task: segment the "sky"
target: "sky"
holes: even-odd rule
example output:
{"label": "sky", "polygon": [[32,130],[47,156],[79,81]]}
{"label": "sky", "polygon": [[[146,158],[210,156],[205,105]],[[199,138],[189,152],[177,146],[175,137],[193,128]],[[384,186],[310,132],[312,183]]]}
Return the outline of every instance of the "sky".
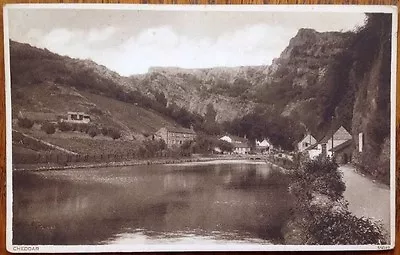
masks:
{"label": "sky", "polygon": [[25,43],[63,55],[83,59],[90,59],[124,76],[146,73],[149,67],[166,67],[197,68],[269,65],[285,48],[300,28],[311,28],[320,32],[331,31],[353,31],[365,23],[365,13],[350,13],[317,12],[297,13],[256,11],[248,12],[214,11],[189,11],[119,10],[35,9],[13,9],[8,10],[9,37],[13,40]]}

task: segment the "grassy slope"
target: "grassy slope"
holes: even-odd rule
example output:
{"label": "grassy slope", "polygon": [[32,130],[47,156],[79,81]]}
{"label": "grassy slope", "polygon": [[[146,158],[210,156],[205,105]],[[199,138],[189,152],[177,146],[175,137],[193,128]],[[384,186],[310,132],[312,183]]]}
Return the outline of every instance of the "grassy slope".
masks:
{"label": "grassy slope", "polygon": [[[90,112],[94,109],[98,110],[94,113],[90,113],[93,118],[93,123],[102,127],[114,127],[120,129],[125,137],[115,141],[99,136],[95,138],[91,138],[86,134],[75,132],[62,133],[58,132],[52,135],[47,135],[42,131],[35,129],[22,131],[40,139],[76,152],[83,153],[98,152],[112,152],[125,153],[132,150],[137,147],[138,141],[126,141],[126,138],[133,136],[135,140],[143,139],[143,134],[150,134],[165,126],[176,126],[177,124],[170,119],[159,114],[151,110],[141,108],[132,104],[122,102],[105,96],[97,95],[87,92],[78,91],[74,88],[57,85],[51,82],[47,82],[31,86],[19,87],[12,92],[19,91],[18,96],[14,95],[13,102],[13,117],[16,118],[19,111],[48,112],[53,112],[60,116],[65,116],[67,111],[77,111]],[[24,150],[29,149],[29,145],[15,145],[14,150],[24,146]],[[14,128],[21,130],[16,124]]]}

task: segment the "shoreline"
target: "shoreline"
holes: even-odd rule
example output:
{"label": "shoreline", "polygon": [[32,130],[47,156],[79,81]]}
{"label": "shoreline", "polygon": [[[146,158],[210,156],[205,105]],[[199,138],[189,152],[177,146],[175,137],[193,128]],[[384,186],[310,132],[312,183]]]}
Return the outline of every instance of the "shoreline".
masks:
{"label": "shoreline", "polygon": [[[218,160],[221,161],[230,161],[228,160],[243,161],[252,160],[252,159],[244,157],[213,157],[197,157],[175,158],[162,158],[140,159],[132,160],[128,161],[110,162],[95,163],[77,164],[64,165],[48,164],[35,164],[19,165],[13,166],[12,171],[49,171],[56,170],[79,169],[83,169],[101,167],[116,167],[131,166],[142,165],[165,164],[177,164],[197,162],[209,162]],[[253,160],[255,162],[262,162],[271,163],[266,160]]]}

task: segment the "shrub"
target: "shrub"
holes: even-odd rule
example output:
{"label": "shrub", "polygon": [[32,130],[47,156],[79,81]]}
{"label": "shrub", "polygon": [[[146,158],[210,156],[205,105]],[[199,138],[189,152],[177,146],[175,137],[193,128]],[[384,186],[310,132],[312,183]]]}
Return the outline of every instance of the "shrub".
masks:
{"label": "shrub", "polygon": [[102,115],[103,115],[103,112],[99,109],[95,107],[93,109],[92,107],[89,111],[89,113],[93,114]]}
{"label": "shrub", "polygon": [[81,124],[77,124],[77,128],[76,130],[83,133],[88,133],[88,131],[90,127],[88,124],[80,123]]}
{"label": "shrub", "polygon": [[56,130],[55,125],[52,123],[47,122],[43,124],[42,123],[41,129],[48,134],[54,134]]}
{"label": "shrub", "polygon": [[316,192],[321,194],[326,195],[331,199],[336,201],[343,198],[343,194],[345,190],[345,183],[343,182],[341,173],[338,170],[338,165],[331,160],[323,159],[318,160],[308,160],[302,163],[300,167],[294,174],[294,181],[291,186],[291,190],[294,195],[300,197],[305,197],[311,198],[312,194]]}
{"label": "shrub", "polygon": [[351,245],[382,244],[387,244],[386,235],[382,225],[374,222],[368,218],[362,217],[357,217],[353,215],[348,211],[332,211],[326,208],[313,208],[312,215],[308,220],[308,229],[310,236],[310,238],[307,244],[330,245],[334,244]]}
{"label": "shrub", "polygon": [[336,164],[330,160],[324,160],[309,160],[301,162],[300,167],[294,175],[290,187],[290,191],[296,198],[292,217],[288,222],[289,230],[285,234],[285,241],[291,244],[324,245],[345,245],[386,244],[388,239],[382,225],[364,217],[357,217],[348,211],[347,202],[343,197],[345,186],[340,173]]}
{"label": "shrub", "polygon": [[101,127],[101,132],[103,136],[107,136],[109,133],[109,128],[105,127],[103,127],[102,129]]}
{"label": "shrub", "polygon": [[32,127],[34,124],[35,123],[31,120],[27,118],[19,118],[18,121],[18,125],[23,128],[28,128],[28,129],[32,128]]}
{"label": "shrub", "polygon": [[120,138],[121,136],[121,132],[119,130],[112,128],[111,127],[108,131],[108,135],[115,140]]}
{"label": "shrub", "polygon": [[64,122],[59,122],[58,125],[58,129],[63,132],[65,132],[73,130],[73,128],[71,124]]}
{"label": "shrub", "polygon": [[93,126],[91,126],[88,130],[88,132],[87,132],[92,138],[96,136],[100,133],[100,131],[97,127]]}

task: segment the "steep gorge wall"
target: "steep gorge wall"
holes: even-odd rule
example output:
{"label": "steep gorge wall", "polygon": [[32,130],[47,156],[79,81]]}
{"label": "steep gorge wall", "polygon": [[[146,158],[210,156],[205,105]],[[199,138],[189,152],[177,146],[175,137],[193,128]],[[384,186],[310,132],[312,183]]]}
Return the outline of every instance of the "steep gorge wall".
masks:
{"label": "steep gorge wall", "polygon": [[[355,61],[351,72],[355,77],[353,84],[355,91],[355,99],[353,111],[352,130],[354,140],[357,141],[353,159],[356,164],[365,172],[385,182],[389,182],[390,156],[390,129],[391,107],[390,101],[391,77],[391,20],[390,15],[381,14],[369,17],[369,22],[363,32],[359,34],[359,41],[354,44],[355,48],[361,43],[370,43],[368,48],[361,49],[357,48],[355,52],[361,59]],[[358,152],[358,134],[363,132],[364,140],[363,152]],[[368,54],[369,59],[365,60],[363,69],[357,66],[365,55]]]}

